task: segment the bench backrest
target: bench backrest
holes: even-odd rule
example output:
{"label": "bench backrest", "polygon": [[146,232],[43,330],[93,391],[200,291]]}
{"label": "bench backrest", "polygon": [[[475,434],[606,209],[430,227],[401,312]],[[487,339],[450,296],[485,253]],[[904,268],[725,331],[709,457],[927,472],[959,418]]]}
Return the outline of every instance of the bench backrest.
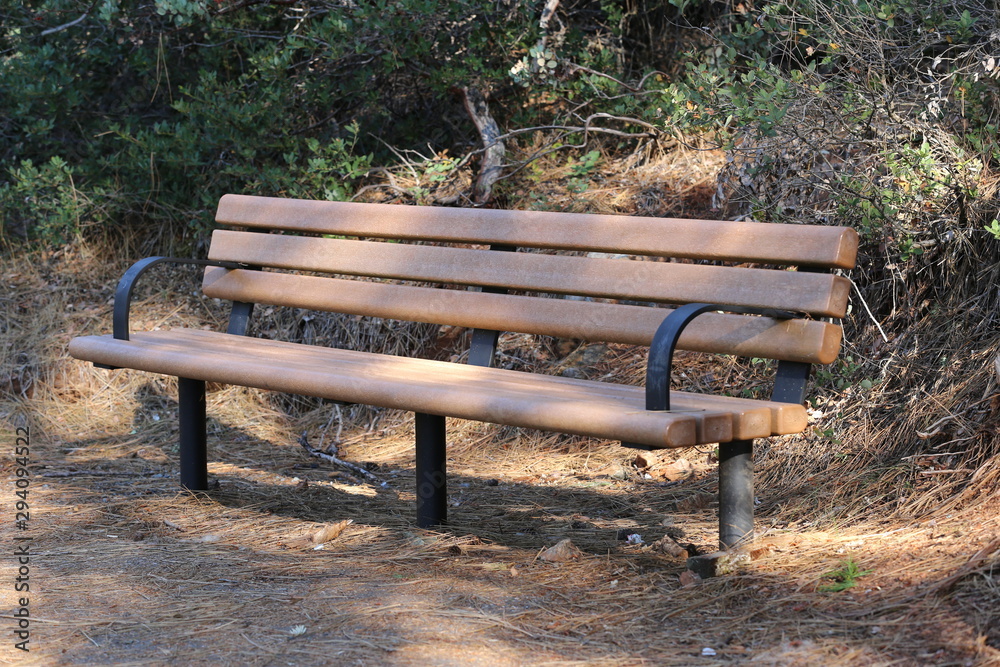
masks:
{"label": "bench backrest", "polygon": [[[647,345],[668,311],[654,305],[702,302],[800,312],[818,318],[839,318],[845,314],[850,290],[848,279],[820,271],[854,266],[858,236],[849,228],[541,212],[423,207],[295,200],[229,195],[221,199],[216,219],[220,224],[280,232],[216,230],[208,258],[275,269],[324,274],[307,276],[281,271],[206,269],[204,292],[210,297],[395,319],[612,342]],[[707,313],[684,331],[679,348],[812,363],[831,363],[838,354],[842,332],[838,325],[818,319],[778,320],[766,317]],[[627,302],[588,302],[538,296],[569,295]],[[365,277],[405,282],[364,281],[331,276]],[[732,263],[766,265],[774,268],[733,267]],[[479,288],[483,290],[440,289],[440,285]],[[539,249],[532,252],[500,252],[517,248]]]}

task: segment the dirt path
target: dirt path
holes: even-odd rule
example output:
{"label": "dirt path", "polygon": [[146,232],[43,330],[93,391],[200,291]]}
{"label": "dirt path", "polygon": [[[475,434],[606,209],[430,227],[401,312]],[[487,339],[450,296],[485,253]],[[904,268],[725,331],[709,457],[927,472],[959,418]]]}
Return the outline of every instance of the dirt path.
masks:
{"label": "dirt path", "polygon": [[[713,488],[709,466],[680,483],[622,474],[623,450],[604,445],[584,454],[553,441],[534,446],[530,465],[458,445],[451,461],[452,523],[446,532],[415,529],[406,425],[352,444],[346,454],[391,482],[388,491],[350,481],[304,456],[290,432],[259,439],[244,425],[217,427],[211,475],[220,484],[204,497],[178,491],[170,441],[150,442],[129,429],[99,437],[69,438],[37,429],[32,439],[31,518],[26,532],[5,523],[2,541],[31,536],[30,649],[28,654],[15,650],[10,631],[2,649],[5,662],[45,664],[383,664],[387,665],[702,664],[1000,664],[998,563],[1000,526],[995,503],[974,513],[927,518],[908,524],[822,526],[788,525],[768,530],[754,561],[736,574],[682,587],[683,560],[654,552],[648,545],[670,530],[705,549],[714,541],[714,506],[677,503]],[[553,564],[537,558],[540,549],[568,537],[583,550],[579,560]],[[864,572],[854,587],[837,593],[819,590],[848,558]],[[350,519],[342,533],[319,546],[311,537],[328,524]],[[14,582],[17,564],[5,558],[0,580]],[[17,596],[8,583],[3,603],[10,614],[17,608]],[[619,540],[621,531],[643,535],[644,546]],[[760,529],[785,518],[775,511],[761,518]],[[15,465],[7,460],[3,479],[13,480]]]}

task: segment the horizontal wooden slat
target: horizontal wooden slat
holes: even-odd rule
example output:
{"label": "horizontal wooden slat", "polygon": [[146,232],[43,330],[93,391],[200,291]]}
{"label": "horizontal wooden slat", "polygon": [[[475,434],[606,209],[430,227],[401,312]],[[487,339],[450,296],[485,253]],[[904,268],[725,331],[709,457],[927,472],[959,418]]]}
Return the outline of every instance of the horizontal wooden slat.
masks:
{"label": "horizontal wooden slat", "polygon": [[[416,286],[279,273],[211,267],[205,271],[204,292],[208,297],[394,319],[638,345],[649,345],[656,329],[669,313],[668,309],[594,302],[430,288]],[[707,312],[695,320],[683,333],[678,346],[688,350],[824,364],[834,362],[840,347],[841,327],[824,321],[784,320]]]}
{"label": "horizontal wooden slat", "polygon": [[[734,417],[734,439],[751,439],[764,436],[757,435],[762,429],[769,430],[771,435],[782,435],[802,432],[807,426],[808,422],[805,408],[801,405],[754,399],[706,394],[695,394],[687,392],[671,391],[671,405],[679,408],[730,411]],[[634,388],[610,383],[599,383],[603,391],[610,394],[635,390]],[[562,384],[582,384],[586,388],[595,383],[571,378],[561,378]],[[762,420],[769,426],[761,427]]]}
{"label": "horizontal wooden slat", "polygon": [[135,334],[131,341],[116,340],[108,336],[88,336],[72,340],[69,352],[78,359],[161,373],[436,414],[638,442],[655,446],[682,446],[691,432],[683,424],[689,417],[697,420],[698,444],[797,432],[806,427],[805,409],[800,405],[677,392],[671,392],[676,409],[670,413],[645,412],[643,388],[410,358],[379,355],[243,337],[200,330],[176,329]]}
{"label": "horizontal wooden slat", "polygon": [[154,372],[408,410],[634,442],[656,447],[683,446],[798,432],[807,426],[802,405],[676,392],[671,392],[675,409],[669,413],[645,411],[643,388],[426,360],[381,355],[241,337],[199,330],[177,330],[136,333],[130,342],[106,336],[85,336],[71,341],[70,353],[78,359]]}
{"label": "horizontal wooden slat", "polygon": [[676,447],[732,440],[732,416],[722,411],[679,409],[670,413],[644,411],[641,391],[633,387],[627,394],[606,393],[601,386],[588,393],[575,385],[562,389],[559,378],[435,361],[380,355],[233,336],[220,333],[184,329],[136,333],[129,342],[106,336],[90,336],[73,339],[69,352],[78,359],[172,375],[454,417],[640,443],[653,447]]}
{"label": "horizontal wooden slat", "polygon": [[215,220],[222,224],[327,234],[378,238],[417,239],[486,244],[491,243],[540,248],[556,248],[696,259],[839,268],[852,268],[855,263],[859,236],[850,228],[836,227],[636,217],[611,215],[408,206],[269,198],[228,194],[221,199]]}
{"label": "horizontal wooden slat", "polygon": [[843,317],[851,285],[845,278],[818,273],[538,254],[353,240],[274,235],[218,230],[213,235],[209,258],[277,268],[443,283],[503,287],[509,289],[669,303],[702,302],[806,312],[818,316]]}
{"label": "horizontal wooden slat", "polygon": [[[754,400],[732,398],[673,391],[671,395],[672,410],[683,412],[725,412],[732,417],[732,439],[745,440],[801,431],[806,425],[805,411],[802,406]],[[644,409],[646,392],[640,387],[562,377],[522,373],[505,372],[503,391],[525,393],[529,396],[542,392],[557,390],[559,397],[569,400],[589,400],[596,396],[627,402],[637,408]],[[440,368],[441,377],[445,378],[451,373],[461,376],[467,366],[460,364],[451,364]],[[699,440],[716,441],[713,437],[706,437]],[[802,425],[798,428],[793,427],[798,421]]]}

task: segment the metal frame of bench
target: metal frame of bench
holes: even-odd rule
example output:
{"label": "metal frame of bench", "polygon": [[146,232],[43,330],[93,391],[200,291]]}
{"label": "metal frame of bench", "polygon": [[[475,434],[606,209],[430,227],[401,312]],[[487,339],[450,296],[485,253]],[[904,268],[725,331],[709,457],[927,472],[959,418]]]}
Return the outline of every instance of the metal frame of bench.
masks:
{"label": "metal frame of bench", "polygon": [[[646,411],[670,411],[669,379],[674,352],[685,328],[700,315],[717,311],[762,315],[776,320],[796,318],[799,314],[775,308],[703,303],[680,305],[668,314],[657,329],[650,344],[645,391]],[[736,439],[719,444],[719,523],[721,548],[732,548],[748,540],[753,534],[754,491],[753,486],[753,440]],[[415,423],[417,523],[423,528],[443,524],[447,517],[447,488],[445,415],[415,412]],[[205,381],[178,376],[178,399],[180,438],[180,484],[189,489],[199,491],[208,489]],[[113,339],[129,341],[129,316],[132,292],[138,279],[148,270],[161,263],[171,262],[218,267],[230,270],[259,268],[247,262],[209,259],[205,260],[152,257],[137,261],[123,276],[116,289],[113,316]],[[771,401],[803,404],[811,363],[779,359]],[[491,366],[495,357],[499,331],[476,327],[473,332],[468,359],[470,365]],[[254,306],[252,302],[234,300],[227,329],[228,334],[245,335]],[[492,251],[513,251],[516,245],[498,237],[489,245]],[[488,286],[481,287],[482,292],[504,293],[507,289]],[[406,237],[397,230],[384,236]],[[624,441],[626,446],[647,447]],[[116,366],[98,363],[101,367],[112,368]],[[813,271],[813,267],[805,266],[803,271]],[[853,262],[852,256],[840,262]],[[417,209],[423,215],[428,211]]]}

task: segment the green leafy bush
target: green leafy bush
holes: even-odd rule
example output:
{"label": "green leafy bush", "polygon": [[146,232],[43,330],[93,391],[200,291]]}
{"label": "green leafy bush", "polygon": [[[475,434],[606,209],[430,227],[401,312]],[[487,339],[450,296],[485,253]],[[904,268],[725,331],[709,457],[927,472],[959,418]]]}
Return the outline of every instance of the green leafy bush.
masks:
{"label": "green leafy bush", "polygon": [[872,245],[891,248],[888,261],[908,262],[942,240],[979,234],[996,209],[982,190],[992,184],[989,175],[1000,168],[996,128],[1000,89],[995,62],[991,63],[1000,24],[995,10],[975,0],[946,5],[932,0],[904,0],[887,3],[844,1],[781,0],[765,3],[732,18],[732,29],[720,36],[721,46],[688,64],[686,77],[670,85],[669,119],[687,128],[712,131],[733,156],[721,179],[732,212],[764,220],[823,223],[830,221],[855,226]]}
{"label": "green leafy bush", "polygon": [[4,223],[24,233],[28,224],[34,223],[34,234],[58,244],[66,243],[81,233],[83,221],[92,210],[92,201],[77,189],[74,184],[72,169],[59,156],[53,156],[48,162],[38,166],[27,160],[10,169],[10,181],[0,192],[0,208],[4,213]]}
{"label": "green leafy bush", "polygon": [[[212,206],[222,192],[236,192],[338,199],[350,196],[377,158],[384,163],[392,158],[387,146],[450,145],[475,139],[473,128],[455,135],[463,113],[452,91],[456,84],[490,86],[509,83],[510,51],[523,33],[530,33],[531,8],[518,2],[508,8],[482,1],[436,3],[428,1],[349,3],[315,0],[302,3],[171,0],[141,3],[118,0],[43,0],[37,3],[0,5],[0,92],[6,105],[0,121],[0,204],[7,233],[57,244],[87,226],[142,226],[202,230],[210,222]],[[85,200],[101,204],[65,213],[70,202]]]}
{"label": "green leafy bush", "polygon": [[584,174],[596,166],[594,138],[604,138],[600,155],[678,134],[711,137],[728,149],[732,158],[720,182],[730,216],[855,225],[871,244],[893,248],[891,260],[910,261],[947,235],[990,234],[989,175],[1000,167],[997,114],[1000,70],[995,59],[996,12],[978,0],[945,5],[934,0],[900,0],[892,2],[789,0],[737,4],[735,14],[724,3],[563,1],[555,15],[542,17],[543,2],[376,0],[371,2],[240,0],[41,0],[32,4],[0,2],[0,192],[4,233],[57,244],[92,228],[206,229],[219,194],[231,192],[338,199],[351,196],[374,167],[389,166],[410,149],[457,156],[449,169],[474,161],[480,140],[455,92],[466,86],[480,89],[507,137],[547,135],[530,158],[565,150],[575,171]]}
{"label": "green leafy bush", "polygon": [[[660,51],[650,29],[687,13],[697,17],[698,3],[625,9],[620,3],[591,0],[563,0],[556,14],[544,15],[543,4],[522,0],[498,4],[490,0],[375,0],[371,2],[244,0],[41,0],[30,4],[0,3],[0,88],[6,107],[0,121],[0,198],[5,234],[56,244],[80,230],[134,228],[201,232],[209,225],[215,200],[224,192],[328,198],[350,197],[373,167],[389,166],[411,150],[460,156],[459,166],[473,160],[481,142],[456,93],[471,86],[486,95],[498,123],[513,137],[540,127],[551,134],[540,152],[579,151],[581,170],[592,168],[595,138],[604,137],[627,148],[660,135],[664,73],[652,70],[645,54]],[[63,219],[42,220],[45,210],[18,206],[25,190],[63,188],[58,200],[100,202]],[[65,162],[73,187],[15,172],[25,163],[47,166],[54,157]]]}

